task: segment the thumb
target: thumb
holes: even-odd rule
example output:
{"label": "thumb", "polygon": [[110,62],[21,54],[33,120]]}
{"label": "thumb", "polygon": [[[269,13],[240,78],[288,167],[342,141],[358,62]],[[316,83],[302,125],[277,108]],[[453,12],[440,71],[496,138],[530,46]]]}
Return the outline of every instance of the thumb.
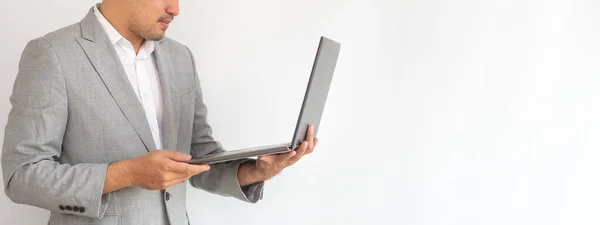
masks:
{"label": "thumb", "polygon": [[181,152],[171,151],[165,150],[163,154],[165,157],[174,161],[177,161],[182,162],[187,161],[191,159],[191,155],[187,154],[179,153]]}
{"label": "thumb", "polygon": [[188,176],[191,176],[200,173],[210,170],[210,166],[206,164],[195,165],[193,164],[189,164],[188,166],[189,172]]}

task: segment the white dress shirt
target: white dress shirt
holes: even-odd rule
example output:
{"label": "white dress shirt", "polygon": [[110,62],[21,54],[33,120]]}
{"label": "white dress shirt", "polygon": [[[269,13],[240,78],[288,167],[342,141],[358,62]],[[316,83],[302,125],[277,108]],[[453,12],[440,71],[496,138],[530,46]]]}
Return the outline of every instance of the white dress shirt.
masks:
{"label": "white dress shirt", "polygon": [[120,59],[129,80],[138,99],[142,105],[157,149],[162,149],[162,141],[160,132],[162,127],[162,96],[159,76],[153,55],[154,49],[154,41],[145,41],[136,56],[136,54],[132,44],[119,33],[106,19],[95,5],[94,10],[95,15],[107,34]]}

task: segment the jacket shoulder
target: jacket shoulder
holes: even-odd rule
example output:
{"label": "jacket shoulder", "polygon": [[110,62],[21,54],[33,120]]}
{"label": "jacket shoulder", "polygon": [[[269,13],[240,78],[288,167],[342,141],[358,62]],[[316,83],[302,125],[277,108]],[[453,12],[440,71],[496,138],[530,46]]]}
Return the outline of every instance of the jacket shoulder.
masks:
{"label": "jacket shoulder", "polygon": [[53,46],[63,46],[67,44],[74,44],[76,37],[81,37],[81,28],[79,23],[75,23],[58,29],[45,34],[45,35],[36,38],[30,41],[36,41],[43,40]]}

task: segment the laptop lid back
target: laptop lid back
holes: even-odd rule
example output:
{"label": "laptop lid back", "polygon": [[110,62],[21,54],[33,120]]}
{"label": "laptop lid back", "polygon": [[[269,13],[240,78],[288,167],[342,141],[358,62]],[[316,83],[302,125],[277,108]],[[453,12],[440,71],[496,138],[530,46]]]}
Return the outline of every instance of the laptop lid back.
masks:
{"label": "laptop lid back", "polygon": [[325,37],[321,37],[319,45],[305,94],[304,98],[291,145],[291,149],[295,150],[301,142],[305,140],[307,129],[309,124],[314,125],[314,135],[316,136],[324,109],[330,86],[337,62],[341,44]]}

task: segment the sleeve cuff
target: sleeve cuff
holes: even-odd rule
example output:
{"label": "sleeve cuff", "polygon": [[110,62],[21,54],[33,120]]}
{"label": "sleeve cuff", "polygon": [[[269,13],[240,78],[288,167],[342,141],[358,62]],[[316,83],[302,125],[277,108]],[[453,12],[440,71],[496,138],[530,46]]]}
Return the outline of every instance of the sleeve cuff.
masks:
{"label": "sleeve cuff", "polygon": [[243,187],[242,190],[248,201],[248,202],[255,203],[262,199],[263,195],[262,194],[264,185],[264,181],[263,181]]}
{"label": "sleeve cuff", "polygon": [[[72,201],[67,200],[61,203],[64,203],[57,206],[57,211],[61,213],[102,219],[108,207],[110,194],[112,193],[102,194],[108,164],[91,164],[87,173],[86,181],[95,181],[87,187],[90,192],[84,196],[81,201]],[[78,210],[76,208],[79,204]]]}
{"label": "sleeve cuff", "polygon": [[106,174],[107,164],[79,164],[74,166],[66,165],[60,165],[56,162],[48,160],[44,160],[35,164],[27,165],[21,167],[17,169],[11,179],[10,183],[5,190],[7,194],[13,202],[35,206],[53,211],[58,213],[95,218],[102,218],[108,207],[109,199],[110,195],[102,194],[104,182]]}
{"label": "sleeve cuff", "polygon": [[220,195],[233,197],[242,201],[251,203],[255,203],[262,199],[264,186],[264,181],[255,183],[244,187],[241,187],[237,178],[240,164],[248,161],[252,161],[255,159],[242,159],[244,160],[239,160],[222,163],[219,163],[211,165],[211,169],[208,171],[192,177],[190,181],[193,187],[199,188],[211,193]]}

